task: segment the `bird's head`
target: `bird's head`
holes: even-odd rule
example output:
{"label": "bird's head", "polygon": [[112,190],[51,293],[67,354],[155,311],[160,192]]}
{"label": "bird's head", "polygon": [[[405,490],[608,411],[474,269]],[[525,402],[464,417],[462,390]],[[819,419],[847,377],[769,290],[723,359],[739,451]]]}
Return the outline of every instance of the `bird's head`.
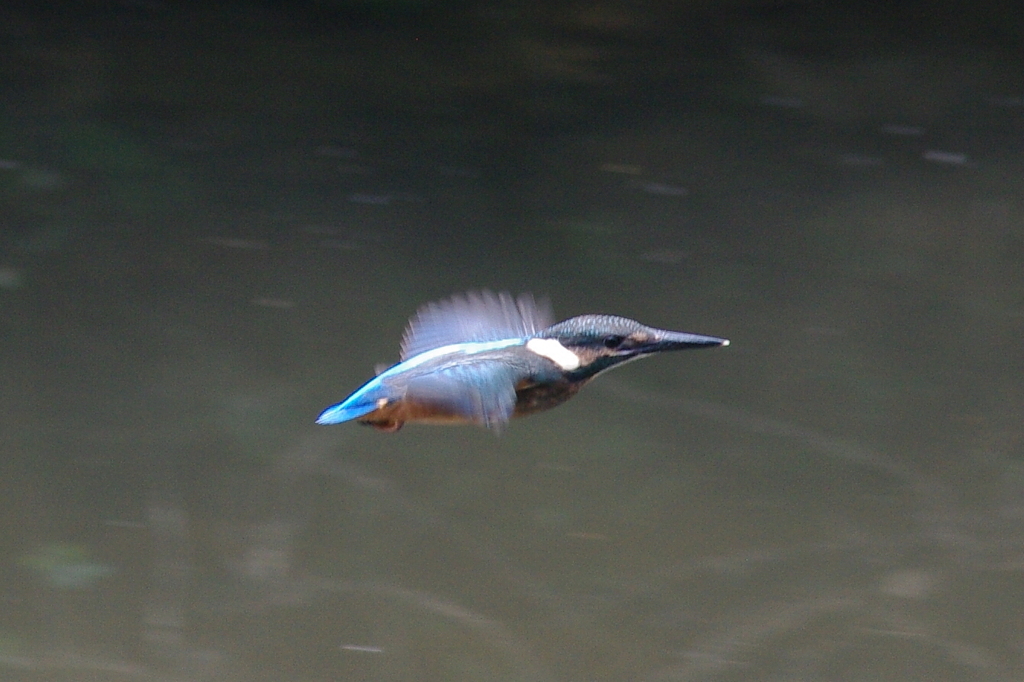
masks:
{"label": "bird's head", "polygon": [[546,328],[527,344],[528,348],[552,360],[574,378],[585,379],[625,362],[665,351],[728,345],[728,339],[652,328],[627,318],[605,315],[581,315]]}

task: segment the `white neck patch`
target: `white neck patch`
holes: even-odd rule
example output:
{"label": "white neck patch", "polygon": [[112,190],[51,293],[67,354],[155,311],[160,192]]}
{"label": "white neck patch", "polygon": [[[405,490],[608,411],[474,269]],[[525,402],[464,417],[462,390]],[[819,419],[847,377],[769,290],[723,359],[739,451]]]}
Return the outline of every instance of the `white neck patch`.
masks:
{"label": "white neck patch", "polygon": [[526,349],[538,355],[546,358],[552,361],[564,371],[569,371],[577,369],[581,364],[578,356],[555,339],[536,338],[532,338],[525,345]]}

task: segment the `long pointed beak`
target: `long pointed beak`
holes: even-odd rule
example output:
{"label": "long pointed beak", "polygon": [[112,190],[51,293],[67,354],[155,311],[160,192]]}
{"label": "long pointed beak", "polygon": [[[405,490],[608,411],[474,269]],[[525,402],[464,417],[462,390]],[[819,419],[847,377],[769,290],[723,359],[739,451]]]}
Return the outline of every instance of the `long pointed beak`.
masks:
{"label": "long pointed beak", "polygon": [[645,344],[641,352],[645,354],[666,351],[729,345],[729,340],[723,338],[657,329],[652,329],[653,338],[649,344]]}

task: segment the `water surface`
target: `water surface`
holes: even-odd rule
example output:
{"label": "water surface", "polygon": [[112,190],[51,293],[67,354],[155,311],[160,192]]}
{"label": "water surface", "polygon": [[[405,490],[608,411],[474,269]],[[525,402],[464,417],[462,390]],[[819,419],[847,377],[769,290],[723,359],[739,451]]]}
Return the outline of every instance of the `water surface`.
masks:
{"label": "water surface", "polygon": [[[215,10],[149,3],[73,4],[54,14],[15,4],[2,12],[0,75],[0,397],[0,665],[5,679],[200,680],[1014,680],[1023,672],[1024,445],[1020,342],[1024,300],[1021,164],[1024,85],[1013,17],[978,6],[947,24],[862,5],[654,4],[230,4]],[[390,435],[357,426],[315,427],[317,413],[369,379],[376,363],[395,361],[405,320],[422,302],[483,287],[550,296],[560,318],[587,312],[628,315],[651,325],[730,337],[730,348],[649,359],[604,376],[563,408],[514,423],[499,439],[482,429],[411,427]]]}

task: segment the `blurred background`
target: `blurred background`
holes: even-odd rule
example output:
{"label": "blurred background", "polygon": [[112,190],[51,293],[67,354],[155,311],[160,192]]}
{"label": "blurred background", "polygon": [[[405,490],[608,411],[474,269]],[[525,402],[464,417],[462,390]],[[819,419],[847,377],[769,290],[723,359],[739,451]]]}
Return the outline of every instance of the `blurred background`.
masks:
{"label": "blurred background", "polygon": [[[194,3],[140,0],[37,3],[12,0],[0,6],[0,670],[3,680],[324,681],[1020,680],[1024,674],[1024,50],[1024,21],[1016,3],[579,0],[366,0]],[[562,408],[513,423],[499,439],[483,429],[414,427],[387,435],[356,425],[315,427],[316,415],[370,378],[376,363],[395,361],[405,320],[423,303],[479,287],[550,296],[559,317],[614,312],[657,326],[731,338],[730,348],[653,358],[606,375]]]}

